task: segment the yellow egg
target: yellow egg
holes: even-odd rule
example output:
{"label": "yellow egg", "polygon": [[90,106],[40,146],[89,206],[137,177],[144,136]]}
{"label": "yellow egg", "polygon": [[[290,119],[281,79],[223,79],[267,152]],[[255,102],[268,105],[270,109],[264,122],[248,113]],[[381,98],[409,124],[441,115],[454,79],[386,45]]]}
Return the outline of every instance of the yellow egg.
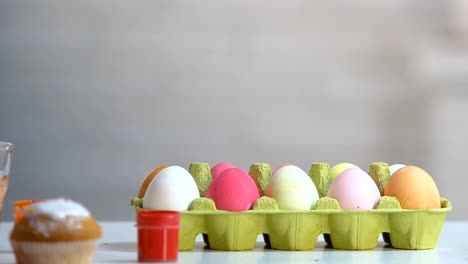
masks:
{"label": "yellow egg", "polygon": [[390,178],[385,188],[384,193],[385,196],[392,196],[398,199],[402,208],[411,209],[436,209],[441,207],[439,190],[431,176],[421,168],[413,166],[406,166],[395,172]]}
{"label": "yellow egg", "polygon": [[333,180],[340,174],[344,171],[350,168],[359,168],[355,165],[350,163],[340,163],[338,164],[337,164],[330,169],[330,174]]}

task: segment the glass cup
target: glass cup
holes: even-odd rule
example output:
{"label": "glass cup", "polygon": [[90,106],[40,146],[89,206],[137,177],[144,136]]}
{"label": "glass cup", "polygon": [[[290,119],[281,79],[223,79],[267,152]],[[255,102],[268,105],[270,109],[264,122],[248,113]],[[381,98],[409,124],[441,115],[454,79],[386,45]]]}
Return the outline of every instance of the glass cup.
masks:
{"label": "glass cup", "polygon": [[1,214],[3,207],[4,199],[8,189],[9,178],[10,174],[11,158],[12,152],[14,148],[13,144],[6,142],[0,142],[0,217],[1,219]]}

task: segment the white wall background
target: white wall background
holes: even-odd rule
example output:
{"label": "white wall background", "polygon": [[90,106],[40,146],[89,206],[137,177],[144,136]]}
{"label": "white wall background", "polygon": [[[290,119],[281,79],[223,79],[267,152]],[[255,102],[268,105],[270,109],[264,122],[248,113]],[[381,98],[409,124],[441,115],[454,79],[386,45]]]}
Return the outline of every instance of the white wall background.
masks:
{"label": "white wall background", "polygon": [[151,169],[165,163],[187,166],[193,161],[216,162],[229,161],[247,170],[252,162],[269,162],[273,168],[283,163],[296,163],[308,171],[312,162],[352,162],[364,168],[374,161],[413,164],[423,167],[433,175],[443,195],[451,200],[455,208],[449,219],[468,219],[468,211],[462,209],[466,203],[468,126],[468,26],[462,1],[325,1],[231,1],[227,0],[175,1],[28,1],[0,1],[0,140],[16,144],[11,183],[5,206],[4,219],[12,219],[12,205],[15,200],[66,196],[84,203],[100,220],[133,219],[128,199],[135,195],[142,180]]}

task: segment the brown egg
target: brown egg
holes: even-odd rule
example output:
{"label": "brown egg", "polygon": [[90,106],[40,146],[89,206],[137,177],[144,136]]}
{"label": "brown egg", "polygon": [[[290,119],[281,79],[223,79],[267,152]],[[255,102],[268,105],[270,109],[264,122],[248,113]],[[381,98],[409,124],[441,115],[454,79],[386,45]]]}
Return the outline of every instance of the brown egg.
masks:
{"label": "brown egg", "polygon": [[145,178],[141,185],[137,195],[138,198],[143,198],[149,185],[152,181],[156,175],[164,169],[170,166],[166,165],[163,165],[151,171]]}
{"label": "brown egg", "polygon": [[384,193],[385,196],[392,196],[398,199],[402,208],[411,209],[436,209],[441,207],[439,191],[432,177],[425,171],[419,167],[411,166],[406,166],[395,172],[390,178],[385,188]]}

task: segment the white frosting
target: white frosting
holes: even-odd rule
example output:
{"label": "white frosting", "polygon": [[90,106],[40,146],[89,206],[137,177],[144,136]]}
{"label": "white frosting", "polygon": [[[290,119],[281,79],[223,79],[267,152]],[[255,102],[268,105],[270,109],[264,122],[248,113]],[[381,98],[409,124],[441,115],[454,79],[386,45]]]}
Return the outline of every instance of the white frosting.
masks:
{"label": "white frosting", "polygon": [[82,205],[76,202],[62,198],[47,200],[42,202],[34,203],[30,206],[25,209],[25,217],[33,217],[39,215],[44,215],[48,216],[53,219],[58,220],[65,219],[66,216],[78,216],[85,217],[90,216],[90,212]]}
{"label": "white frosting", "polygon": [[44,222],[37,218],[34,218],[30,220],[29,225],[34,228],[35,231],[41,234],[45,237],[47,238],[50,237],[50,231],[51,231],[55,230],[57,223],[58,222],[50,221]]}
{"label": "white frosting", "polygon": [[[41,234],[46,238],[50,237],[50,232],[55,230],[59,221],[61,221],[70,229],[82,229],[83,227],[78,219],[74,218],[65,218],[69,216],[86,217],[90,216],[90,212],[82,205],[76,202],[62,198],[61,198],[34,203],[25,209],[25,217],[29,218],[29,225],[34,228],[35,231]],[[56,221],[45,221],[39,217],[39,215],[45,215]]]}

